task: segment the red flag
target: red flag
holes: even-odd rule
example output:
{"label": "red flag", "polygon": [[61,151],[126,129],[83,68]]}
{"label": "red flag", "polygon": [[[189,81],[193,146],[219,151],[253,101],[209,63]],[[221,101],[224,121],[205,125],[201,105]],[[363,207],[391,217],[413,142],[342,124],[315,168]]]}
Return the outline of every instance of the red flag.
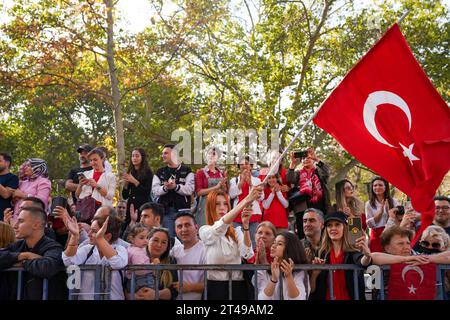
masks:
{"label": "red flag", "polygon": [[450,168],[450,112],[448,106],[435,89],[415,59],[397,24],[394,24],[378,42],[352,69],[326,100],[314,120],[317,125],[330,134],[351,154],[364,165],[378,173],[411,198],[413,207],[422,214],[422,226],[416,237],[420,236],[422,230],[432,223],[434,215],[434,195],[443,178]]}
{"label": "red flag", "polygon": [[436,293],[436,264],[430,264],[418,266],[414,266],[406,264],[396,264],[392,265],[391,264],[388,287],[388,300],[434,300]]}

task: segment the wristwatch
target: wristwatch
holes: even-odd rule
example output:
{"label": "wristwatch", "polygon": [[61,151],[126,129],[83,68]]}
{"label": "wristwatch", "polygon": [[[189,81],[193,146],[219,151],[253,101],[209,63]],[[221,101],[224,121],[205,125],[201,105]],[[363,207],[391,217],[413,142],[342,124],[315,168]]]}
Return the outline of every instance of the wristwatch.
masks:
{"label": "wristwatch", "polygon": [[100,191],[102,187],[98,185],[94,188],[99,191]]}

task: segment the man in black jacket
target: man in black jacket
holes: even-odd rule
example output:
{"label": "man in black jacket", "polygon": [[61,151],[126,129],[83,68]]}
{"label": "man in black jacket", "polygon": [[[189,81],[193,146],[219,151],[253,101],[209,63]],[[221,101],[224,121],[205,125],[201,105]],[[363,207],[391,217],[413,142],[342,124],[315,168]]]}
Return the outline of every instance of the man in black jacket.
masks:
{"label": "man in black jacket", "polygon": [[[67,277],[62,259],[62,246],[55,241],[44,236],[44,229],[46,222],[46,214],[42,209],[34,207],[23,207],[20,212],[17,221],[14,226],[16,236],[19,240],[4,249],[0,249],[0,270],[7,269],[13,267],[23,267],[24,271],[22,281],[22,294],[21,299],[30,300],[40,300],[43,296],[43,288],[44,278],[48,279],[48,299],[67,299],[67,290],[66,281]],[[8,299],[14,299],[17,294],[17,273],[13,272],[4,272],[0,275],[7,280],[11,289],[7,297],[1,297]]]}
{"label": "man in black jacket", "polygon": [[179,210],[184,209],[190,209],[191,205],[191,197],[195,189],[195,177],[190,168],[182,164],[179,164],[174,153],[174,145],[164,145],[162,156],[163,161],[166,166],[159,168],[153,178],[152,189],[153,198],[158,198],[157,202],[163,204],[165,211],[163,219],[163,226],[169,229],[170,237],[175,237],[175,219]]}
{"label": "man in black jacket", "polygon": [[[293,152],[291,153],[290,166],[286,176],[287,182],[297,187],[299,191],[289,196],[289,204],[296,217],[297,234],[302,240],[305,236],[303,229],[303,217],[304,213],[307,208],[315,208],[321,210],[326,215],[331,211],[331,207],[329,191],[327,183],[330,175],[328,166],[317,158],[314,148],[307,148],[307,156],[301,159],[302,167],[301,171],[296,171],[297,161]],[[296,188],[291,189],[296,191]]]}

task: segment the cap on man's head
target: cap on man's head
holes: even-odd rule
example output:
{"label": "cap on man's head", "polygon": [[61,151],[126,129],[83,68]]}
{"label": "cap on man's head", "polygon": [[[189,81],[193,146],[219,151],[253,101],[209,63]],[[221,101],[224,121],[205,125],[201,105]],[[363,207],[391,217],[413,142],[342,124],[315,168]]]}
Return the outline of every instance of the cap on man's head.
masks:
{"label": "cap on man's head", "polygon": [[325,222],[324,220],[325,225],[326,225],[328,221],[333,221],[331,220],[338,221],[344,224],[348,224],[347,220],[347,216],[342,212],[340,211],[336,211],[338,212],[333,212],[325,216]]}
{"label": "cap on man's head", "polygon": [[78,153],[81,153],[83,151],[89,152],[94,149],[93,148],[93,147],[86,143],[81,145],[80,145],[77,150]]}

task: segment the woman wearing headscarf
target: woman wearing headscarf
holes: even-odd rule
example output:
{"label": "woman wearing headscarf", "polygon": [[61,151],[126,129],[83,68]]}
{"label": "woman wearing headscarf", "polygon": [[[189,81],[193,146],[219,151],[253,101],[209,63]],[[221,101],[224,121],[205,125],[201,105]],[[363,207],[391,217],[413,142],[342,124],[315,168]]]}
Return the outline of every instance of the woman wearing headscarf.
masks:
{"label": "woman wearing headscarf", "polygon": [[44,160],[36,158],[29,158],[21,165],[20,174],[19,188],[15,190],[13,194],[14,208],[14,220],[16,220],[18,215],[20,206],[23,200],[28,197],[36,197],[43,201],[45,205],[45,212],[47,210],[51,189],[51,182],[48,178],[48,170],[46,162]]}

